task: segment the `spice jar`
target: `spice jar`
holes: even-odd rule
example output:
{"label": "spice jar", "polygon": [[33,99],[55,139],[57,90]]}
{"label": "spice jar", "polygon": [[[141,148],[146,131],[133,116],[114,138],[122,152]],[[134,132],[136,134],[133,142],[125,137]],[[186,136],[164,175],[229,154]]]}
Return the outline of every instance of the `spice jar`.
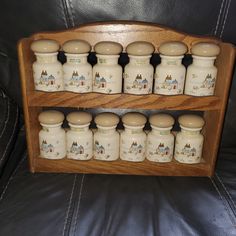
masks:
{"label": "spice jar", "polygon": [[153,67],[150,63],[150,59],[154,50],[154,46],[150,43],[141,41],[137,41],[132,43],[127,46],[126,50],[128,54],[130,62],[125,66],[124,73],[124,91],[125,93],[136,94],[148,94],[152,93],[153,81],[154,68]]}
{"label": "spice jar", "polygon": [[87,57],[91,47],[88,42],[81,40],[71,40],[66,42],[63,45],[63,49],[67,58],[67,62],[63,65],[64,79],[64,84],[65,90],[80,93],[92,92],[92,67],[87,61]]}
{"label": "spice jar", "polygon": [[155,78],[155,82],[154,93],[158,94],[167,95],[172,95],[183,94],[185,78],[186,69],[185,68],[182,64],[182,60],[187,50],[187,46],[184,44],[185,43],[172,41],[173,42],[168,42],[162,43],[159,49],[161,60],[161,64],[160,64],[156,67]]}
{"label": "spice jar", "polygon": [[180,125],[181,129],[181,131],[177,133],[175,147],[175,156],[174,154],[175,159],[179,162],[190,164],[198,163],[201,161],[203,144],[204,138],[202,134],[200,132],[205,122],[204,121],[202,117],[195,115],[183,115],[179,117],[178,121]]}
{"label": "spice jar", "polygon": [[61,63],[57,60],[57,56],[59,48],[59,44],[55,40],[43,39],[42,39],[34,41],[31,45],[31,49],[34,53],[36,57],[36,61],[33,64],[33,73],[35,88],[37,90],[46,91],[48,92],[61,91],[64,89],[63,80],[63,76],[62,67]]}
{"label": "spice jar", "polygon": [[119,117],[115,114],[107,112],[99,114],[95,117],[95,122],[97,126],[98,130],[94,133],[94,158],[99,160],[108,161],[113,161],[118,159],[119,157],[119,133],[116,131],[116,127],[119,122]]}
{"label": "spice jar", "polygon": [[122,68],[118,63],[119,55],[122,51],[122,46],[118,43],[106,41],[104,41],[96,44],[94,48],[97,58],[97,63],[93,68],[93,91],[96,92],[109,94],[120,93],[122,92]]}
{"label": "spice jar", "polygon": [[200,96],[207,96],[214,95],[215,86],[216,82],[217,74],[217,69],[214,64],[216,57],[220,52],[219,46],[213,43],[196,43],[191,49],[193,59],[193,63],[188,67],[187,72],[185,88],[185,94],[189,95]]}
{"label": "spice jar", "polygon": [[174,118],[171,116],[167,114],[156,114],[150,116],[149,121],[150,124],[152,129],[148,134],[147,141],[147,159],[151,161],[158,162],[169,162],[172,160],[174,147],[174,136],[171,132],[171,130],[174,124]]}
{"label": "spice jar", "polygon": [[65,157],[66,155],[66,141],[64,128],[63,130],[61,126],[64,120],[64,116],[61,112],[53,110],[48,110],[50,111],[44,111],[40,113],[38,119],[42,127],[42,128],[39,133],[39,138],[40,156],[44,158],[51,159],[60,159]]}
{"label": "spice jar", "polygon": [[67,158],[79,160],[88,160],[92,158],[93,154],[93,136],[92,132],[89,128],[90,123],[92,119],[92,115],[86,112],[73,112],[68,114],[66,118],[69,124],[70,128],[66,135],[67,147]]}
{"label": "spice jar", "polygon": [[131,112],[126,114],[122,117],[123,126],[124,124],[125,130],[121,133],[120,148],[120,158],[123,160],[127,161],[140,162],[144,160],[145,159],[146,145],[146,134],[143,130],[145,124],[147,120],[145,116],[143,114],[135,112]]}

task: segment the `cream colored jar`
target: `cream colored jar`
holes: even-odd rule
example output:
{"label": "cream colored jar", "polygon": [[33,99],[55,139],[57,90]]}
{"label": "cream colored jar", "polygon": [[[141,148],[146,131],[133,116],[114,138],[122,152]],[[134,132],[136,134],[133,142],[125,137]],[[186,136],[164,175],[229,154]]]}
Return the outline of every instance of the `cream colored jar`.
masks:
{"label": "cream colored jar", "polygon": [[93,134],[89,127],[92,118],[91,114],[90,114],[86,112],[72,112],[67,115],[67,120],[69,124],[70,128],[66,135],[67,151],[67,158],[71,159],[82,160],[88,160],[92,158],[93,154]]}
{"label": "cream colored jar", "polygon": [[60,91],[64,90],[63,77],[62,67],[61,63],[57,60],[57,56],[59,48],[59,44],[54,40],[44,39],[40,39],[42,40],[37,40],[32,43],[31,45],[31,49],[34,53],[36,57],[36,61],[33,64],[33,73],[35,88],[37,90],[45,91],[50,92]]}
{"label": "cream colored jar", "polygon": [[106,41],[105,41],[97,43],[94,47],[94,49],[96,53],[97,59],[97,63],[93,68],[93,91],[96,92],[110,94],[121,93],[122,91],[122,68],[118,63],[119,55],[122,51],[122,46],[118,43]]}
{"label": "cream colored jar", "polygon": [[214,95],[215,86],[216,82],[217,74],[217,69],[214,65],[215,60],[217,55],[220,53],[220,49],[218,45],[211,43],[198,43],[193,46],[191,50],[193,59],[193,63],[188,67],[187,72],[185,88],[185,94],[189,95],[198,96],[207,96]]}
{"label": "cream colored jar", "polygon": [[134,42],[128,45],[126,50],[128,54],[130,60],[128,64],[125,66],[124,73],[124,91],[125,93],[134,94],[148,94],[152,93],[154,68],[153,67],[150,63],[150,59],[154,51],[154,47],[151,43],[139,41],[138,42]]}
{"label": "cream colored jar", "polygon": [[183,94],[185,79],[186,69],[182,64],[182,60],[187,50],[187,46],[181,42],[176,42],[166,42],[162,44],[159,48],[160,55],[161,59],[161,63],[156,67],[155,76],[155,80],[154,93],[158,94],[167,95],[174,95]]}
{"label": "cream colored jar", "polygon": [[44,111],[40,113],[38,119],[42,127],[42,131],[41,129],[39,133],[39,137],[40,157],[41,157],[49,159],[61,159],[65,157],[66,155],[66,140],[64,128],[63,130],[61,126],[64,120],[64,116],[61,112],[53,110],[48,110],[50,111]]}
{"label": "cream colored jar", "polygon": [[98,160],[107,161],[113,161],[118,159],[119,157],[119,138],[120,138],[119,134],[116,130],[116,127],[119,122],[119,117],[115,114],[107,112],[106,113],[102,113],[97,115],[95,118],[95,122],[97,126],[97,130],[94,134],[94,158]]}
{"label": "cream colored jar", "polygon": [[183,163],[191,164],[200,163],[202,155],[202,151],[204,138],[202,134],[200,132],[205,122],[204,121],[202,117],[195,115],[181,115],[178,120],[181,128],[181,131],[177,133],[175,147],[175,154],[174,156],[177,161]]}
{"label": "cream colored jar", "polygon": [[174,145],[174,136],[171,132],[171,130],[174,124],[174,118],[171,116],[167,114],[156,114],[151,116],[150,115],[149,122],[150,123],[152,130],[148,133],[147,142],[147,159],[151,161],[158,162],[169,162],[171,161],[173,157]]}
{"label": "cream colored jar", "polygon": [[146,134],[143,130],[144,127],[147,120],[145,116],[140,113],[134,112],[133,112],[125,114],[122,118],[122,121],[125,128],[125,130],[121,133],[120,148],[120,157],[122,160],[136,162],[140,162],[144,160],[145,159],[146,147]]}
{"label": "cream colored jar", "polygon": [[72,40],[65,42],[63,45],[63,49],[67,58],[67,62],[63,65],[64,81],[64,86],[66,91],[70,91],[78,93],[82,93],[91,92],[92,90],[92,67],[87,61],[87,56],[91,49],[91,47],[88,42],[81,40]]}

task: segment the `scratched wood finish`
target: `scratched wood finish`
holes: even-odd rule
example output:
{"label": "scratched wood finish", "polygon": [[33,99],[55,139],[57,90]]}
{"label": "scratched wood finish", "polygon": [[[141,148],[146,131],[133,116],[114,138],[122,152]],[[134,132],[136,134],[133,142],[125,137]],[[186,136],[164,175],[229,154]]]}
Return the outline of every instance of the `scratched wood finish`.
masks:
{"label": "scratched wood finish", "polygon": [[[103,22],[84,25],[77,28],[59,32],[44,32],[35,34],[29,38],[25,38],[20,41],[18,47],[18,51],[21,76],[22,89],[24,112],[27,135],[29,162],[31,172],[53,172],[82,173],[124,174],[182,176],[213,176],[220,140],[225,112],[232,75],[232,71],[234,63],[235,51],[231,44],[224,43],[214,38],[193,36],[154,24],[135,22],[119,21],[121,22]],[[70,39],[83,39],[89,42],[93,47],[98,41],[109,40],[121,43],[125,51],[128,44],[134,41],[141,40],[151,42],[157,49],[162,42],[173,40],[181,41],[187,44],[189,50],[194,43],[204,41],[217,43],[221,48],[221,52],[217,59],[216,64],[218,68],[218,72],[215,95],[210,97],[193,97],[184,95],[172,96],[163,96],[154,94],[142,96],[123,94],[118,94],[110,95],[94,93],[82,94],[78,94],[67,92],[47,93],[34,90],[34,86],[32,70],[32,64],[35,58],[30,48],[31,42],[36,39],[42,39],[44,38],[55,39],[61,44]],[[38,134],[40,126],[37,120],[37,116],[43,107],[71,107],[94,108],[111,108],[153,109],[180,110],[199,110],[204,111],[204,116],[206,123],[203,132],[205,139],[203,150],[203,154],[204,162],[194,165],[186,165],[178,163],[174,161],[170,163],[162,164],[153,163],[146,160],[142,163],[125,162],[120,160],[113,162],[103,162],[94,160],[88,161],[77,161],[65,159],[59,160],[47,160],[38,157],[39,153]]]}

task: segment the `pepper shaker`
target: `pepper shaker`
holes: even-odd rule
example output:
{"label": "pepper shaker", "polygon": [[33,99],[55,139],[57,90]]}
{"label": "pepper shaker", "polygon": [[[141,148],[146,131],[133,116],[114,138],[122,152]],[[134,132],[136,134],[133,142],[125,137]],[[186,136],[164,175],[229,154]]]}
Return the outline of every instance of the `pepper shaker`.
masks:
{"label": "pepper shaker", "polygon": [[159,49],[161,60],[161,64],[160,64],[156,67],[155,78],[155,82],[154,93],[158,94],[167,95],[172,95],[183,94],[185,78],[186,70],[184,66],[182,64],[182,59],[187,50],[187,46],[183,43],[182,42],[178,42],[172,41],[174,42],[168,42],[162,43]]}
{"label": "pepper shaker", "polygon": [[39,137],[40,155],[41,157],[49,159],[61,159],[65,157],[66,155],[66,140],[64,128],[63,130],[61,126],[64,120],[64,116],[61,112],[53,110],[48,110],[50,111],[44,111],[40,113],[38,119],[42,127],[42,128],[39,133]]}
{"label": "pepper shaker", "polygon": [[169,162],[171,161],[173,157],[174,145],[174,135],[170,132],[174,124],[174,118],[171,116],[167,114],[155,114],[150,116],[149,121],[150,124],[152,129],[148,134],[147,141],[147,159],[151,161],[158,162]]}
{"label": "pepper shaker", "polygon": [[93,136],[92,132],[89,128],[90,123],[92,119],[92,115],[86,112],[73,112],[68,114],[66,118],[69,124],[70,128],[66,135],[67,145],[67,158],[79,160],[88,160],[92,158],[93,154]]}
{"label": "pepper shaker", "polygon": [[154,68],[153,67],[150,63],[150,59],[154,50],[154,46],[150,43],[142,41],[138,41],[132,43],[128,45],[126,50],[128,54],[130,61],[125,67],[124,72],[124,91],[125,93],[134,94],[148,94],[152,93],[153,81]]}
{"label": "pepper shaker", "polygon": [[119,43],[106,41],[104,41],[97,43],[94,47],[94,49],[96,53],[97,59],[97,63],[93,68],[93,92],[96,92],[110,94],[121,93],[122,91],[122,68],[118,63],[119,55],[122,51],[122,47]]}
{"label": "pepper shaker", "polygon": [[65,42],[63,45],[63,49],[67,58],[67,62],[63,65],[64,79],[64,86],[66,91],[70,91],[78,93],[82,93],[91,92],[92,90],[92,67],[87,61],[87,56],[91,49],[91,47],[88,42],[87,42],[83,40],[72,40]]}
{"label": "pepper shaker", "polygon": [[146,118],[143,114],[135,112],[129,112],[131,113],[126,113],[122,118],[123,126],[124,124],[125,130],[121,133],[120,148],[120,157],[122,160],[136,162],[140,162],[144,160],[145,159],[146,145],[146,134],[143,130],[145,124],[147,120]]}
{"label": "pepper shaker", "polygon": [[187,72],[185,90],[185,94],[189,95],[198,96],[209,96],[214,95],[215,86],[216,82],[217,74],[217,69],[214,65],[214,62],[217,56],[220,52],[219,46],[213,43],[196,43],[191,49],[193,59],[193,63],[188,67]]}
{"label": "pepper shaker", "polygon": [[183,115],[179,117],[178,121],[180,125],[181,129],[181,131],[177,133],[175,147],[175,154],[174,156],[177,161],[183,163],[191,164],[200,163],[202,155],[202,151],[204,138],[202,134],[200,132],[205,123],[202,117],[195,115]]}
{"label": "pepper shaker", "polygon": [[94,158],[98,160],[109,161],[113,161],[118,159],[119,157],[119,134],[116,130],[116,127],[119,122],[119,117],[115,114],[109,112],[105,112],[105,113],[98,114],[95,118],[95,122],[97,126],[98,130],[94,133]]}
{"label": "pepper shaker", "polygon": [[42,39],[34,41],[31,45],[31,49],[34,53],[36,57],[36,61],[33,64],[33,73],[35,88],[37,90],[46,91],[48,92],[63,91],[64,87],[63,82],[63,76],[62,67],[61,63],[57,60],[57,56],[59,48],[59,45],[57,41],[48,39]]}

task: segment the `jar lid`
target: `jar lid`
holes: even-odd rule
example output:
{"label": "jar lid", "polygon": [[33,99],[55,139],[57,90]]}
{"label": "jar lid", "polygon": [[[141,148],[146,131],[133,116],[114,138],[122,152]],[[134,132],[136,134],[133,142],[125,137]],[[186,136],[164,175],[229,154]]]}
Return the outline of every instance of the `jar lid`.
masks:
{"label": "jar lid", "polygon": [[66,118],[69,123],[75,125],[85,125],[90,123],[92,119],[92,115],[90,113],[84,112],[80,111],[82,112],[72,112],[68,114]]}
{"label": "jar lid", "polygon": [[161,44],[159,48],[159,52],[164,55],[171,56],[179,56],[184,55],[187,51],[188,48],[187,47],[185,43],[177,41],[168,41],[170,42],[165,42]]}
{"label": "jar lid", "polygon": [[147,119],[143,114],[136,112],[129,112],[131,113],[127,113],[122,117],[122,121],[125,125],[132,126],[141,126],[145,125],[146,121],[147,123]]}
{"label": "jar lid", "polygon": [[64,43],[62,47],[64,52],[74,54],[80,54],[87,53],[91,50],[91,46],[90,45],[87,41],[81,40],[69,40]]}
{"label": "jar lid", "polygon": [[100,126],[105,127],[111,127],[116,126],[119,122],[119,116],[113,113],[109,112],[106,112],[98,114],[95,118],[95,123]]}
{"label": "jar lid", "polygon": [[149,43],[150,42],[141,41],[137,41],[132,43],[131,43],[127,46],[126,50],[128,54],[137,56],[141,56],[150,55],[154,52],[155,48],[154,48],[153,44]]}
{"label": "jar lid", "polygon": [[204,126],[205,122],[203,118],[197,115],[187,114],[189,115],[183,115],[178,118],[178,122],[179,122],[181,126],[189,128],[202,128]]}
{"label": "jar lid", "polygon": [[41,124],[46,124],[50,125],[62,123],[64,119],[64,114],[61,112],[54,110],[47,110],[49,111],[44,111],[39,114],[38,119]]}
{"label": "jar lid", "polygon": [[59,49],[59,43],[57,41],[49,39],[41,39],[39,40],[35,40],[35,41],[31,43],[31,50],[35,52],[36,53],[50,53],[57,52]]}
{"label": "jar lid", "polygon": [[165,114],[153,114],[155,115],[151,115],[149,119],[150,124],[157,127],[163,128],[167,128],[173,126],[175,121],[173,117],[171,115]]}
{"label": "jar lid", "polygon": [[197,56],[208,57],[213,57],[217,56],[220,52],[220,48],[217,44],[213,43],[212,43],[200,42],[202,43],[198,43],[192,46],[191,51],[192,54]]}
{"label": "jar lid", "polygon": [[121,53],[123,49],[122,45],[118,43],[109,41],[102,41],[98,43],[94,46],[94,49],[97,54],[108,55],[116,55]]}

